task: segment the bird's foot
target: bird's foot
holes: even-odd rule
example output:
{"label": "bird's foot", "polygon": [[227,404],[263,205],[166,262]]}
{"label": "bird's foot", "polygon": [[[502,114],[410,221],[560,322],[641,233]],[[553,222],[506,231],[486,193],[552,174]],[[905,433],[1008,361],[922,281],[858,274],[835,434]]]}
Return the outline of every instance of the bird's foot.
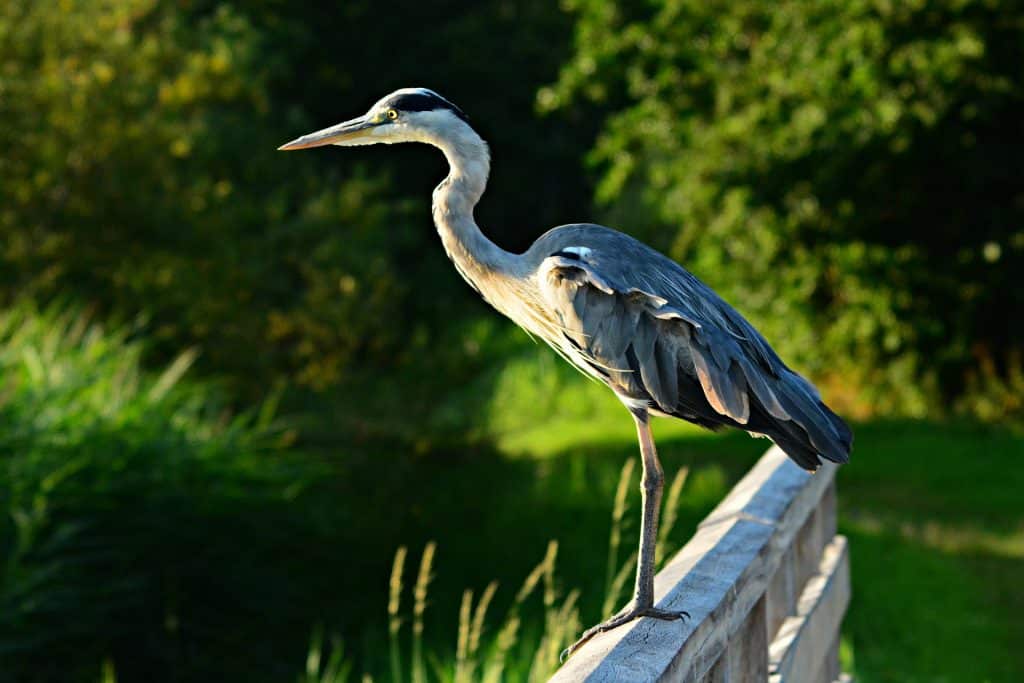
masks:
{"label": "bird's foot", "polygon": [[644,607],[632,603],[623,610],[608,620],[589,629],[574,643],[563,651],[560,656],[560,662],[563,662],[597,634],[611,630],[641,617],[648,617],[669,621],[690,618],[689,612],[683,611],[664,610],[649,606]]}

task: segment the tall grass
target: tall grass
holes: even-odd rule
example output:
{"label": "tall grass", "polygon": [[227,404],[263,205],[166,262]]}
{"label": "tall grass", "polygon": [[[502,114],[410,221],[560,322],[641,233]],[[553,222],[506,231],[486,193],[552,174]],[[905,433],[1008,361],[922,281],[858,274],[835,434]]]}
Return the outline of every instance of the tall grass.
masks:
{"label": "tall grass", "polygon": [[329,653],[325,653],[323,627],[319,626],[314,630],[306,663],[306,669],[303,675],[299,677],[298,683],[344,683],[348,680],[352,667],[351,663],[345,660],[343,646],[341,641],[338,637],[331,638],[331,647]]}
{"label": "tall grass", "polygon": [[[520,585],[505,613],[488,627],[488,613],[499,590],[498,582],[489,582],[477,599],[473,590],[465,589],[457,609],[457,626],[453,648],[448,651],[427,651],[424,641],[424,617],[437,549],[435,543],[428,543],[423,550],[416,579],[411,587],[412,607],[404,614],[402,598],[408,589],[404,577],[408,549],[402,545],[395,553],[389,584],[388,618],[389,628],[389,680],[393,683],[464,683],[533,682],[545,681],[558,669],[560,653],[580,635],[582,628],[579,611],[580,591],[560,589],[556,573],[558,542],[550,541],[543,557]],[[627,515],[627,492],[635,482],[634,459],[626,461],[620,473],[611,520],[603,613],[611,614],[622,599],[624,586],[635,570],[636,552],[632,552],[620,566],[619,552]],[[673,478],[665,501],[664,524],[659,539],[659,554],[666,550],[688,470],[684,467]],[[533,629],[524,624],[523,613],[532,602],[539,603],[540,617],[532,619]],[[311,658],[321,659],[322,635],[317,632],[310,647]],[[408,639],[403,638],[403,624],[410,624]],[[337,679],[321,678],[322,683],[338,683]],[[363,681],[374,680],[371,674],[363,673]],[[300,679],[300,683],[310,683],[307,665],[307,677]],[[341,670],[341,663],[335,663],[331,671]]]}
{"label": "tall grass", "polygon": [[247,658],[236,652],[264,609],[287,619],[295,614],[288,588],[274,577],[288,557],[271,559],[298,526],[288,507],[314,475],[313,465],[296,463],[281,449],[283,435],[272,427],[270,410],[234,415],[215,387],[182,380],[197,354],[186,351],[160,373],[142,371],[143,346],[133,325],[103,327],[81,311],[58,305],[41,310],[28,303],[0,314],[0,557],[0,663],[13,680],[94,680],[101,667],[104,679],[145,677],[143,669],[159,661],[168,678],[193,679],[211,671],[247,670]]}
{"label": "tall grass", "polygon": [[[577,604],[579,592],[574,590],[562,595],[557,588],[555,572],[558,544],[552,540],[543,558],[527,576],[517,591],[511,605],[491,632],[486,629],[488,612],[498,591],[498,582],[490,582],[475,601],[472,589],[464,591],[457,612],[457,627],[453,651],[425,653],[423,619],[427,601],[427,591],[435,550],[434,544],[428,544],[424,549],[418,577],[412,589],[413,599],[410,637],[406,648],[403,641],[401,624],[407,621],[397,617],[401,611],[400,597],[403,591],[402,568],[407,551],[404,546],[398,549],[390,584],[398,587],[397,598],[389,604],[389,615],[397,628],[392,632],[390,659],[390,680],[399,683],[406,680],[401,673],[406,668],[411,672],[408,681],[419,682],[435,681],[457,683],[512,681],[544,681],[557,668],[559,652],[577,636],[580,626]],[[522,612],[532,597],[543,606],[539,632],[524,632]],[[409,661],[409,667],[402,667],[401,661]],[[429,670],[424,664],[426,658],[431,664]]]}

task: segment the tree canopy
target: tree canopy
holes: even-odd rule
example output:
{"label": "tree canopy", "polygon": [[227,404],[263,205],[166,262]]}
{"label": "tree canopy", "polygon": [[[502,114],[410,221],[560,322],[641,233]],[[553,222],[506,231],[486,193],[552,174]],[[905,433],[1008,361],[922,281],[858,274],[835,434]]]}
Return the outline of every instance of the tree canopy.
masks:
{"label": "tree canopy", "polygon": [[[865,411],[924,413],[965,392],[969,378],[983,365],[990,381],[1019,364],[1024,281],[1016,275],[1024,265],[1024,205],[1020,182],[1022,142],[1020,68],[1024,55],[1024,22],[1020,11],[999,3],[951,1],[901,3],[867,0],[851,2],[691,2],[629,3],[577,0],[568,3],[577,15],[575,53],[555,86],[540,91],[539,104],[548,111],[588,106],[606,119],[590,158],[600,177],[597,196],[610,220],[636,230],[717,287],[755,318],[786,356],[859,403]],[[1003,408],[1020,409],[1012,399]]]}
{"label": "tree canopy", "polygon": [[[1,297],[75,298],[116,316],[144,316],[163,361],[185,346],[200,349],[200,366],[255,397],[280,384],[316,393],[347,416],[414,425],[437,416],[439,384],[473,386],[481,372],[520,346],[450,270],[430,226],[427,196],[445,170],[438,154],[420,149],[282,155],[274,148],[293,136],[349,117],[395,86],[429,85],[462,105],[495,151],[494,177],[477,216],[499,243],[517,250],[554,224],[587,220],[597,219],[649,241],[689,267],[755,321],[796,367],[816,377],[847,411],[922,414],[960,400],[992,418],[1018,409],[1019,353],[1023,241],[1020,191],[1022,12],[989,2],[690,2],[624,3],[570,0],[567,13],[547,2],[346,3],[338,9],[313,4],[39,0],[0,8],[0,143]],[[415,24],[417,41],[394,41]],[[458,433],[468,420],[445,418]]]}

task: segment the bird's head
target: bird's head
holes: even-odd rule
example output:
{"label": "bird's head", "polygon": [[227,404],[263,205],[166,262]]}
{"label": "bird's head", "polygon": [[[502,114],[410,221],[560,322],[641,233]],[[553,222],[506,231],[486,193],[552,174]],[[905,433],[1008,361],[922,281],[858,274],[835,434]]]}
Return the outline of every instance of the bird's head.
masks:
{"label": "bird's head", "polygon": [[391,93],[374,104],[366,114],[330,127],[300,137],[279,147],[280,150],[296,150],[328,145],[353,146],[383,143],[414,142],[436,143],[437,140],[457,137],[469,130],[468,119],[461,109],[434,91],[424,88],[406,88]]}

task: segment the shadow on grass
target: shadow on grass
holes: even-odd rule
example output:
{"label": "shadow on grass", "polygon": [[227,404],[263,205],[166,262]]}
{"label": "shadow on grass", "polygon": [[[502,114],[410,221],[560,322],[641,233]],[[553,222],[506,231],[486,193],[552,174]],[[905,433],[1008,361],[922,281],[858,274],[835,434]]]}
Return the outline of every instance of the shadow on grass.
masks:
{"label": "shadow on grass", "polygon": [[1019,588],[1019,577],[1024,575],[1024,560],[976,551],[952,553],[909,540],[898,532],[873,530],[865,532],[855,524],[843,523],[840,530],[850,537],[853,597],[844,625],[844,636],[852,646],[854,679],[865,682],[984,681],[1019,681],[1024,673],[1024,660],[1019,645],[1024,634],[1020,618],[1024,604]]}
{"label": "shadow on grass", "polygon": [[850,537],[854,597],[843,630],[853,648],[853,667],[858,681],[1014,681],[1024,679],[1024,594],[1019,588],[1024,564],[1024,439],[1005,430],[968,424],[935,424],[912,422],[881,422],[860,427],[853,462],[839,472],[840,530]]}

